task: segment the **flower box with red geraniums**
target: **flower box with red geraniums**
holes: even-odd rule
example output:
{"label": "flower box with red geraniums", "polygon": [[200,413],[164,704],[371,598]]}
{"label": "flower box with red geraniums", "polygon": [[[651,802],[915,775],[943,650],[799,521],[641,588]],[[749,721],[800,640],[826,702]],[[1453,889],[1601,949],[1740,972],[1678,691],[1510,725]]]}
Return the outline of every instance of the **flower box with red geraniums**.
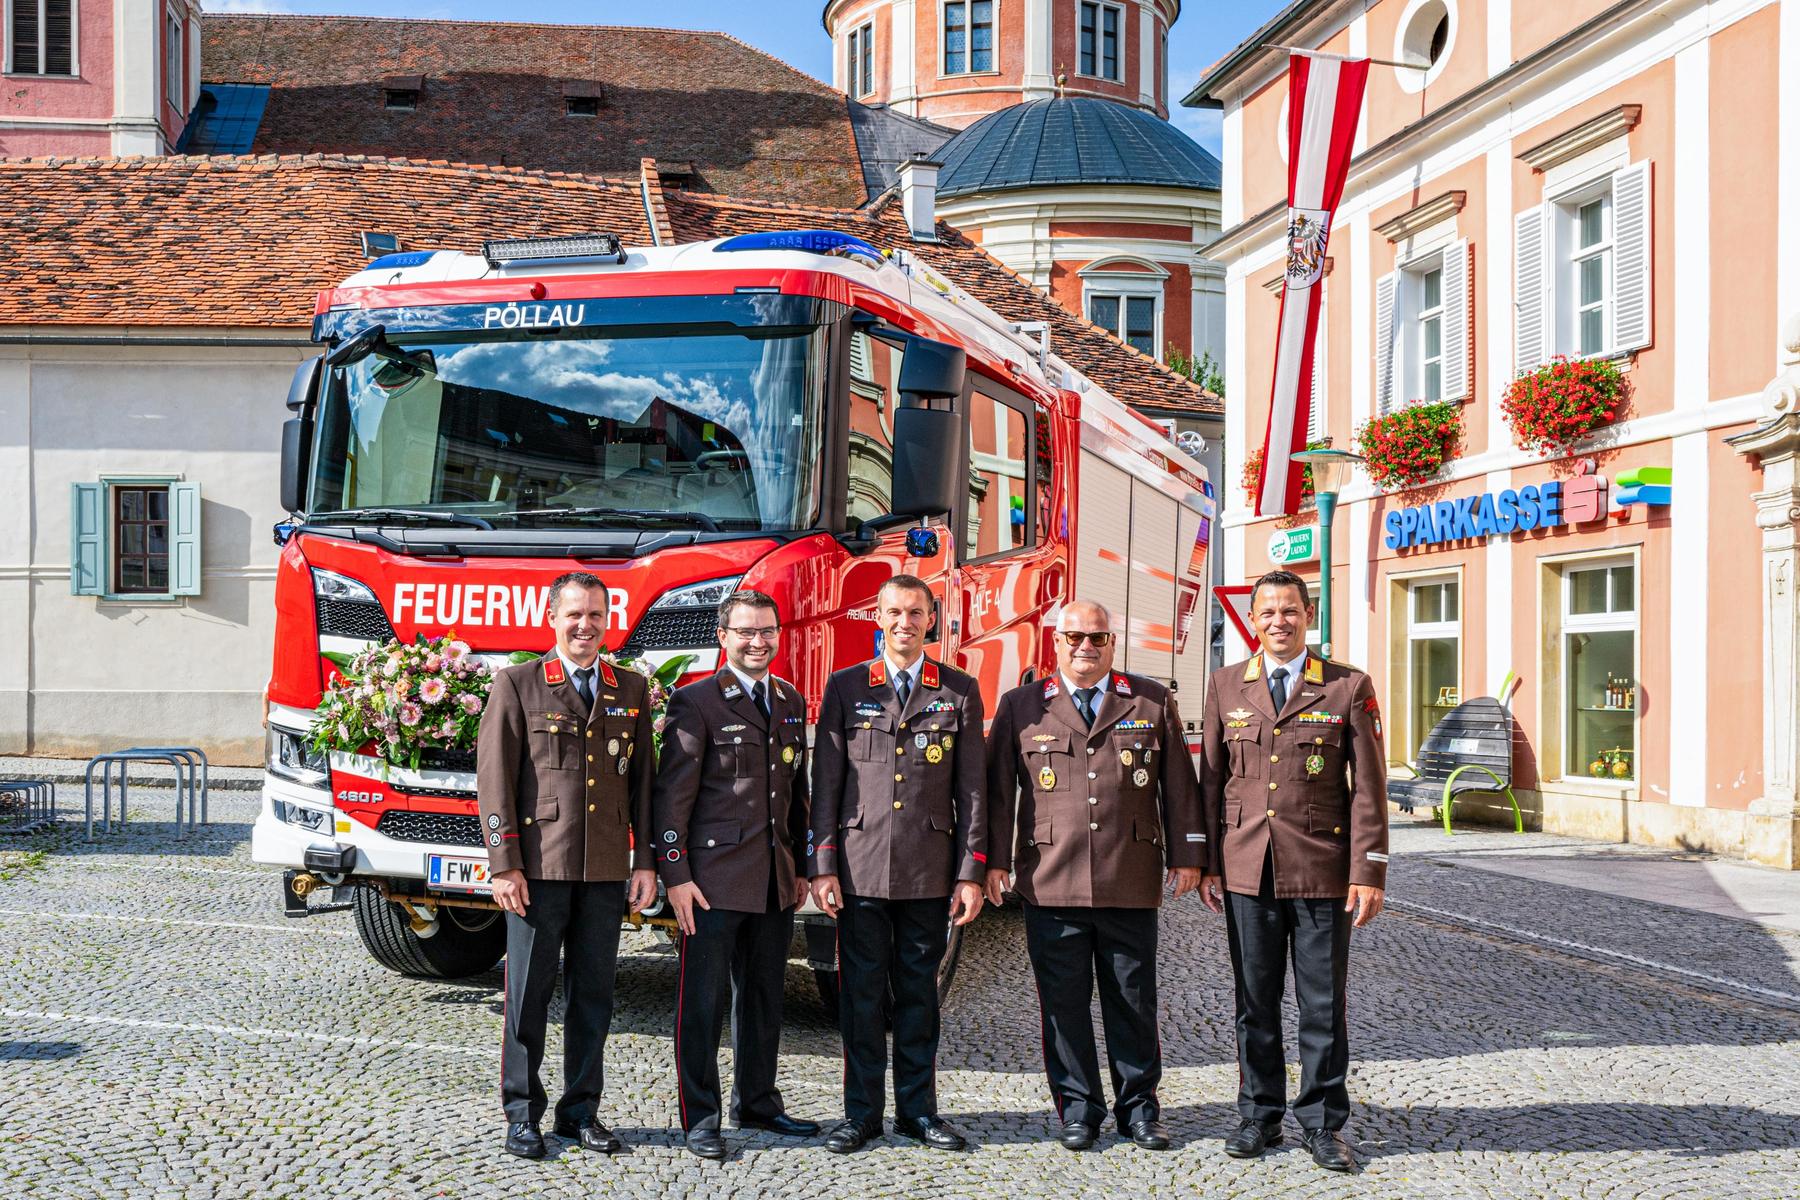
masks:
{"label": "flower box with red geraniums", "polygon": [[1559,356],[1546,365],[1516,378],[1506,389],[1501,398],[1501,411],[1520,447],[1548,456],[1568,455],[1595,429],[1616,420],[1629,402],[1632,387],[1617,363],[1601,359],[1575,359]]}
{"label": "flower box with red geraniums", "polygon": [[1453,401],[1419,403],[1370,419],[1357,432],[1357,449],[1365,461],[1365,468],[1374,485],[1388,491],[1417,486],[1438,472],[1447,463],[1459,455],[1462,430],[1460,404]]}
{"label": "flower box with red geraniums", "polygon": [[[1254,507],[1258,493],[1263,460],[1263,450],[1259,448],[1250,451],[1246,456],[1240,477],[1240,484],[1250,504]],[[1304,506],[1315,499],[1315,486],[1312,467],[1305,464],[1302,474],[1300,503]],[[1321,440],[1308,442],[1305,448],[1309,450],[1330,448],[1330,438]]]}

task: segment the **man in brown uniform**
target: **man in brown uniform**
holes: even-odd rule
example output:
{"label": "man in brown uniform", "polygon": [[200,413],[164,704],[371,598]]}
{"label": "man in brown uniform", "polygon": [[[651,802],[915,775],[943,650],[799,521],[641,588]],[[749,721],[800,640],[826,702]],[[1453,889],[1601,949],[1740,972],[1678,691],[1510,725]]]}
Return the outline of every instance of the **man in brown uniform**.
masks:
{"label": "man in brown uniform", "polygon": [[607,625],[607,591],[597,576],[573,571],[552,583],[550,616],[557,647],[541,659],[504,668],[494,678],[480,726],[477,754],[479,805],[495,900],[506,913],[507,944],[501,1093],[509,1126],[505,1149],[524,1158],[541,1158],[546,1149],[538,1126],[548,1100],[540,1078],[548,1010],[560,960],[564,959],[564,1091],[556,1106],[556,1133],[596,1152],[614,1154],[622,1144],[596,1117],[603,1081],[603,1055],[612,1013],[616,957],[622,917],[655,899],[655,877],[649,844],[652,759],[648,683],[642,676],[597,660]]}
{"label": "man in brown uniform", "polygon": [[1183,725],[1172,694],[1153,679],[1111,670],[1117,647],[1105,608],[1079,599],[1064,607],[1057,625],[1058,676],[1011,690],[1000,700],[990,737],[988,900],[999,905],[1011,870],[1016,870],[1015,890],[1024,902],[1027,948],[1038,987],[1046,1075],[1062,1124],[1058,1140],[1072,1151],[1090,1148],[1107,1113],[1090,1013],[1096,969],[1119,1131],[1147,1150],[1169,1149],[1157,1094],[1162,1068],[1157,1023],[1157,925],[1166,868],[1177,898],[1194,889],[1211,862]]}
{"label": "man in brown uniform", "polygon": [[[1255,657],[1212,673],[1203,716],[1202,788],[1215,841],[1221,846],[1229,941],[1236,979],[1236,1032],[1240,1066],[1239,1127],[1226,1139],[1226,1153],[1246,1159],[1281,1140],[1280,1126],[1286,1106],[1281,1006],[1286,966],[1291,955],[1299,1016],[1300,1090],[1293,1107],[1314,1162],[1329,1170],[1350,1171],[1356,1162],[1341,1132],[1349,1114],[1345,988],[1351,927],[1365,926],[1382,908],[1388,857],[1385,763],[1379,707],[1367,674],[1308,653],[1304,637],[1314,612],[1305,581],[1288,571],[1271,571],[1253,588],[1251,618],[1262,648]],[[1210,901],[1216,899],[1220,880],[1208,878],[1202,885]]]}
{"label": "man in brown uniform", "polygon": [[681,931],[674,1041],[681,1116],[689,1151],[708,1160],[725,1158],[717,1058],[728,990],[731,996],[735,1072],[731,1116],[738,1125],[793,1136],[813,1136],[819,1125],[787,1116],[775,1084],[786,961],[796,908],[807,890],[794,861],[807,829],[805,702],[797,688],[769,672],[780,638],[775,601],[759,591],[737,591],[719,606],[718,635],[727,663],[716,675],[676,690],[669,704],[654,801],[657,862]]}
{"label": "man in brown uniform", "polygon": [[815,750],[814,801],[808,857],[815,903],[839,922],[840,1030],[845,1052],[845,1119],[828,1135],[827,1149],[848,1154],[882,1132],[887,1054],[884,1014],[891,984],[896,1133],[938,1149],[963,1150],[967,1140],[938,1115],[934,1068],[941,1024],[936,974],[946,949],[950,921],[965,925],[980,912],[985,850],[983,707],[978,685],[970,676],[924,657],[924,641],[932,615],[932,595],[921,579],[897,574],[878,593],[877,615],[884,639],[879,658],[831,675],[822,700]]}

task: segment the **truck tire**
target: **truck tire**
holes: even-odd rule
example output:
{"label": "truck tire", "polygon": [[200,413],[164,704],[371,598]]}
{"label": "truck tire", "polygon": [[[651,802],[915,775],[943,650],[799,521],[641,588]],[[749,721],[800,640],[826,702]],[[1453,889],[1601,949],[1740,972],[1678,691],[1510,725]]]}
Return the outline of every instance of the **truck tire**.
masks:
{"label": "truck tire", "polygon": [[375,886],[358,885],[352,902],[357,930],[367,951],[380,965],[405,976],[428,979],[455,979],[478,975],[494,967],[505,954],[505,926],[500,911],[440,906],[437,931],[426,938],[413,932],[406,910],[386,900]]}

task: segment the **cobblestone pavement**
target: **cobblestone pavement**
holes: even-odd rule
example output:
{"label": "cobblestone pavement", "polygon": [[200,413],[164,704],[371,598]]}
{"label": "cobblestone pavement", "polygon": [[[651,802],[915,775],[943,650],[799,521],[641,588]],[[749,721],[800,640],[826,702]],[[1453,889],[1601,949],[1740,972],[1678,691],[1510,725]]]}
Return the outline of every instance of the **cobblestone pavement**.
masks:
{"label": "cobblestone pavement", "polygon": [[[1748,922],[1469,868],[1483,855],[1533,845],[1509,833],[1443,835],[1428,825],[1396,824],[1390,912],[1355,938],[1352,963],[1353,1135],[1367,1166],[1353,1179],[1318,1171],[1294,1138],[1258,1162],[1223,1157],[1235,1089],[1229,970],[1222,923],[1190,901],[1164,909],[1162,978],[1166,1114],[1178,1147],[1149,1154],[1109,1136],[1100,1151],[1074,1155],[1051,1143],[1034,1005],[1016,910],[984,915],[970,933],[946,1022],[941,1067],[942,1110],[980,1143],[973,1153],[951,1157],[887,1137],[866,1153],[839,1158],[814,1145],[733,1133],[728,1163],[701,1163],[679,1148],[669,1041],[674,957],[645,934],[626,937],[604,1113],[633,1151],[608,1161],[552,1139],[552,1158],[532,1165],[504,1155],[496,1093],[500,973],[452,984],[399,979],[368,960],[345,913],[285,921],[275,873],[248,862],[252,795],[215,795],[212,826],[181,842],[170,837],[165,794],[135,791],[132,831],[87,845],[70,829],[27,846],[0,844],[0,1192],[37,1197],[783,1196],[908,1197],[1688,1197],[1793,1200],[1800,1180],[1800,937]],[[839,1051],[804,968],[791,969],[781,1075],[791,1111],[826,1122],[838,1115]]]}

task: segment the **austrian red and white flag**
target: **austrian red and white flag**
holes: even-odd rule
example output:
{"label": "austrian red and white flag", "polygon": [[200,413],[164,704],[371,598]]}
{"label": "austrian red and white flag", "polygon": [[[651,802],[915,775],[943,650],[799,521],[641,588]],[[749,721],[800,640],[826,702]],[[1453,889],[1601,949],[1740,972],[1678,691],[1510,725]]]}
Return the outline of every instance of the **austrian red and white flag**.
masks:
{"label": "austrian red and white flag", "polygon": [[1270,408],[1255,506],[1257,516],[1298,513],[1301,496],[1302,464],[1291,456],[1304,447],[1313,398],[1313,362],[1320,311],[1322,279],[1332,215],[1343,193],[1370,62],[1292,54],[1289,65],[1289,127],[1287,256]]}

